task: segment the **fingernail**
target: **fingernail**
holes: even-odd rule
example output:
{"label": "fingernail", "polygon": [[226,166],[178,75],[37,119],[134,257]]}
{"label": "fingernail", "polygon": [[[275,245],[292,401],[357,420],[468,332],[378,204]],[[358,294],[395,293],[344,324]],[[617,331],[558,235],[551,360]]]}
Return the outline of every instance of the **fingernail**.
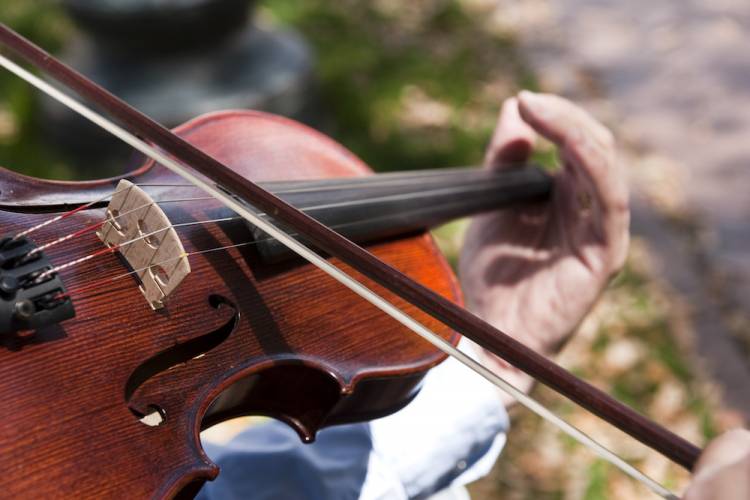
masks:
{"label": "fingernail", "polygon": [[529,106],[527,107],[533,108],[537,107],[542,104],[539,102],[543,99],[540,95],[528,90],[522,90],[518,95],[519,100],[523,102]]}
{"label": "fingernail", "polygon": [[568,132],[568,141],[580,150],[580,151],[585,152],[588,150],[590,140],[589,142],[586,137],[586,136],[580,126],[573,126]]}
{"label": "fingernail", "polygon": [[523,90],[518,95],[520,102],[532,113],[541,119],[548,118],[550,113],[549,108],[546,104],[546,100],[544,96],[527,90]]}

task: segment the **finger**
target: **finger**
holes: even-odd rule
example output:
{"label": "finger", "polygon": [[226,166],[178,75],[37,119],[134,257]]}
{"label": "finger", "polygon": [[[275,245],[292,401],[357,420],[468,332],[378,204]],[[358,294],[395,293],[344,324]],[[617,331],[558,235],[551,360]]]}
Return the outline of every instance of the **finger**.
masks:
{"label": "finger", "polygon": [[694,471],[696,475],[701,474],[708,473],[715,469],[719,469],[749,456],[750,456],[750,431],[743,429],[735,429],[725,433],[711,442],[702,453]]}
{"label": "finger", "polygon": [[614,140],[611,132],[582,109],[569,101],[558,96],[532,93],[524,91],[519,94],[519,110],[522,117],[538,132],[553,142],[559,147],[564,158],[571,160],[581,173],[590,178],[601,197],[603,209],[614,209],[627,204],[628,192],[625,176],[616,161]]}
{"label": "finger", "polygon": [[703,452],[695,468],[691,483],[684,496],[684,500],[721,500],[746,499],[750,493],[750,479],[748,475],[750,464],[750,434],[747,430],[735,429],[724,434],[710,443]]}
{"label": "finger", "polygon": [[495,130],[485,156],[485,165],[495,168],[526,162],[531,154],[536,137],[534,130],[521,118],[518,107],[518,100],[514,97],[505,101],[500,112]]}
{"label": "finger", "polygon": [[597,216],[594,220],[600,221],[599,232],[610,250],[614,268],[619,268],[624,261],[627,247],[629,222],[628,187],[625,172],[617,161],[613,136],[606,128],[578,106],[560,97],[523,91],[519,96],[519,110],[522,117],[539,133],[558,145],[567,168],[574,171],[565,173],[576,180],[572,188],[577,190],[576,197],[585,200],[587,194],[594,198],[592,202],[596,205]]}

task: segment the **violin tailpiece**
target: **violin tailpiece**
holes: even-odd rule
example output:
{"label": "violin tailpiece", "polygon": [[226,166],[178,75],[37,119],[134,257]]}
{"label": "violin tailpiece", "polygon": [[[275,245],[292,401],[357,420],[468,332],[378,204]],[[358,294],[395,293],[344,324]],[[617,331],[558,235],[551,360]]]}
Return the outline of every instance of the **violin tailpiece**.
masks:
{"label": "violin tailpiece", "polygon": [[52,271],[52,265],[46,255],[29,239],[25,237],[16,238],[4,237],[0,239],[0,339],[7,335],[14,335],[23,330],[35,330],[57,324],[75,316],[75,311],[60,276]]}
{"label": "violin tailpiece", "polygon": [[105,245],[118,251],[137,274],[141,282],[140,289],[151,307],[156,310],[164,307],[167,299],[190,271],[187,255],[177,233],[165,214],[155,201],[143,190],[127,180],[121,180],[118,185],[106,210],[106,220],[97,234]]}

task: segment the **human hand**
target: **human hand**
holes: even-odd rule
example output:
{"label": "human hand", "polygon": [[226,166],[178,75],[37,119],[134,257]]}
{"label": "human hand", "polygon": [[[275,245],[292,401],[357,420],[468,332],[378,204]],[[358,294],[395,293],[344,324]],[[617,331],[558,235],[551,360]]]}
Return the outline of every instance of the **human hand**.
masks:
{"label": "human hand", "polygon": [[695,468],[692,481],[682,500],[745,500],[750,498],[750,431],[742,429],[736,429],[727,432],[712,441],[703,452]]}
{"label": "human hand", "polygon": [[[509,168],[528,160],[538,133],[557,145],[563,166],[554,176],[554,190],[550,200],[536,205],[525,205],[476,217],[468,230],[460,260],[460,276],[469,307],[482,318],[542,354],[553,354],[563,345],[593,305],[611,277],[621,269],[626,257],[629,238],[629,196],[625,172],[617,162],[613,137],[609,131],[580,108],[557,96],[521,92],[518,97],[505,101],[485,161],[487,168]],[[504,377],[514,379],[519,386],[530,387],[532,381],[496,358],[489,356]]]}

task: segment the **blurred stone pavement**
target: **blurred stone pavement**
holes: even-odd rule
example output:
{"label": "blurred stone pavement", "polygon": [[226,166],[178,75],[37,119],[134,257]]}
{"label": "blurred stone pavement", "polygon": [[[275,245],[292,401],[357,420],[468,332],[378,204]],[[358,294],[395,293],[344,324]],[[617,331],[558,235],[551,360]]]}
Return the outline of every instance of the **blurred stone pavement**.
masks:
{"label": "blurred stone pavement", "polygon": [[681,305],[686,319],[686,338],[698,363],[722,389],[725,404],[750,420],[750,216],[750,10],[745,0],[628,0],[499,0],[493,8],[496,24],[514,33],[542,89],[575,99],[614,130],[620,144],[622,159],[630,164],[633,188],[633,234],[645,240],[658,268],[657,275]]}

